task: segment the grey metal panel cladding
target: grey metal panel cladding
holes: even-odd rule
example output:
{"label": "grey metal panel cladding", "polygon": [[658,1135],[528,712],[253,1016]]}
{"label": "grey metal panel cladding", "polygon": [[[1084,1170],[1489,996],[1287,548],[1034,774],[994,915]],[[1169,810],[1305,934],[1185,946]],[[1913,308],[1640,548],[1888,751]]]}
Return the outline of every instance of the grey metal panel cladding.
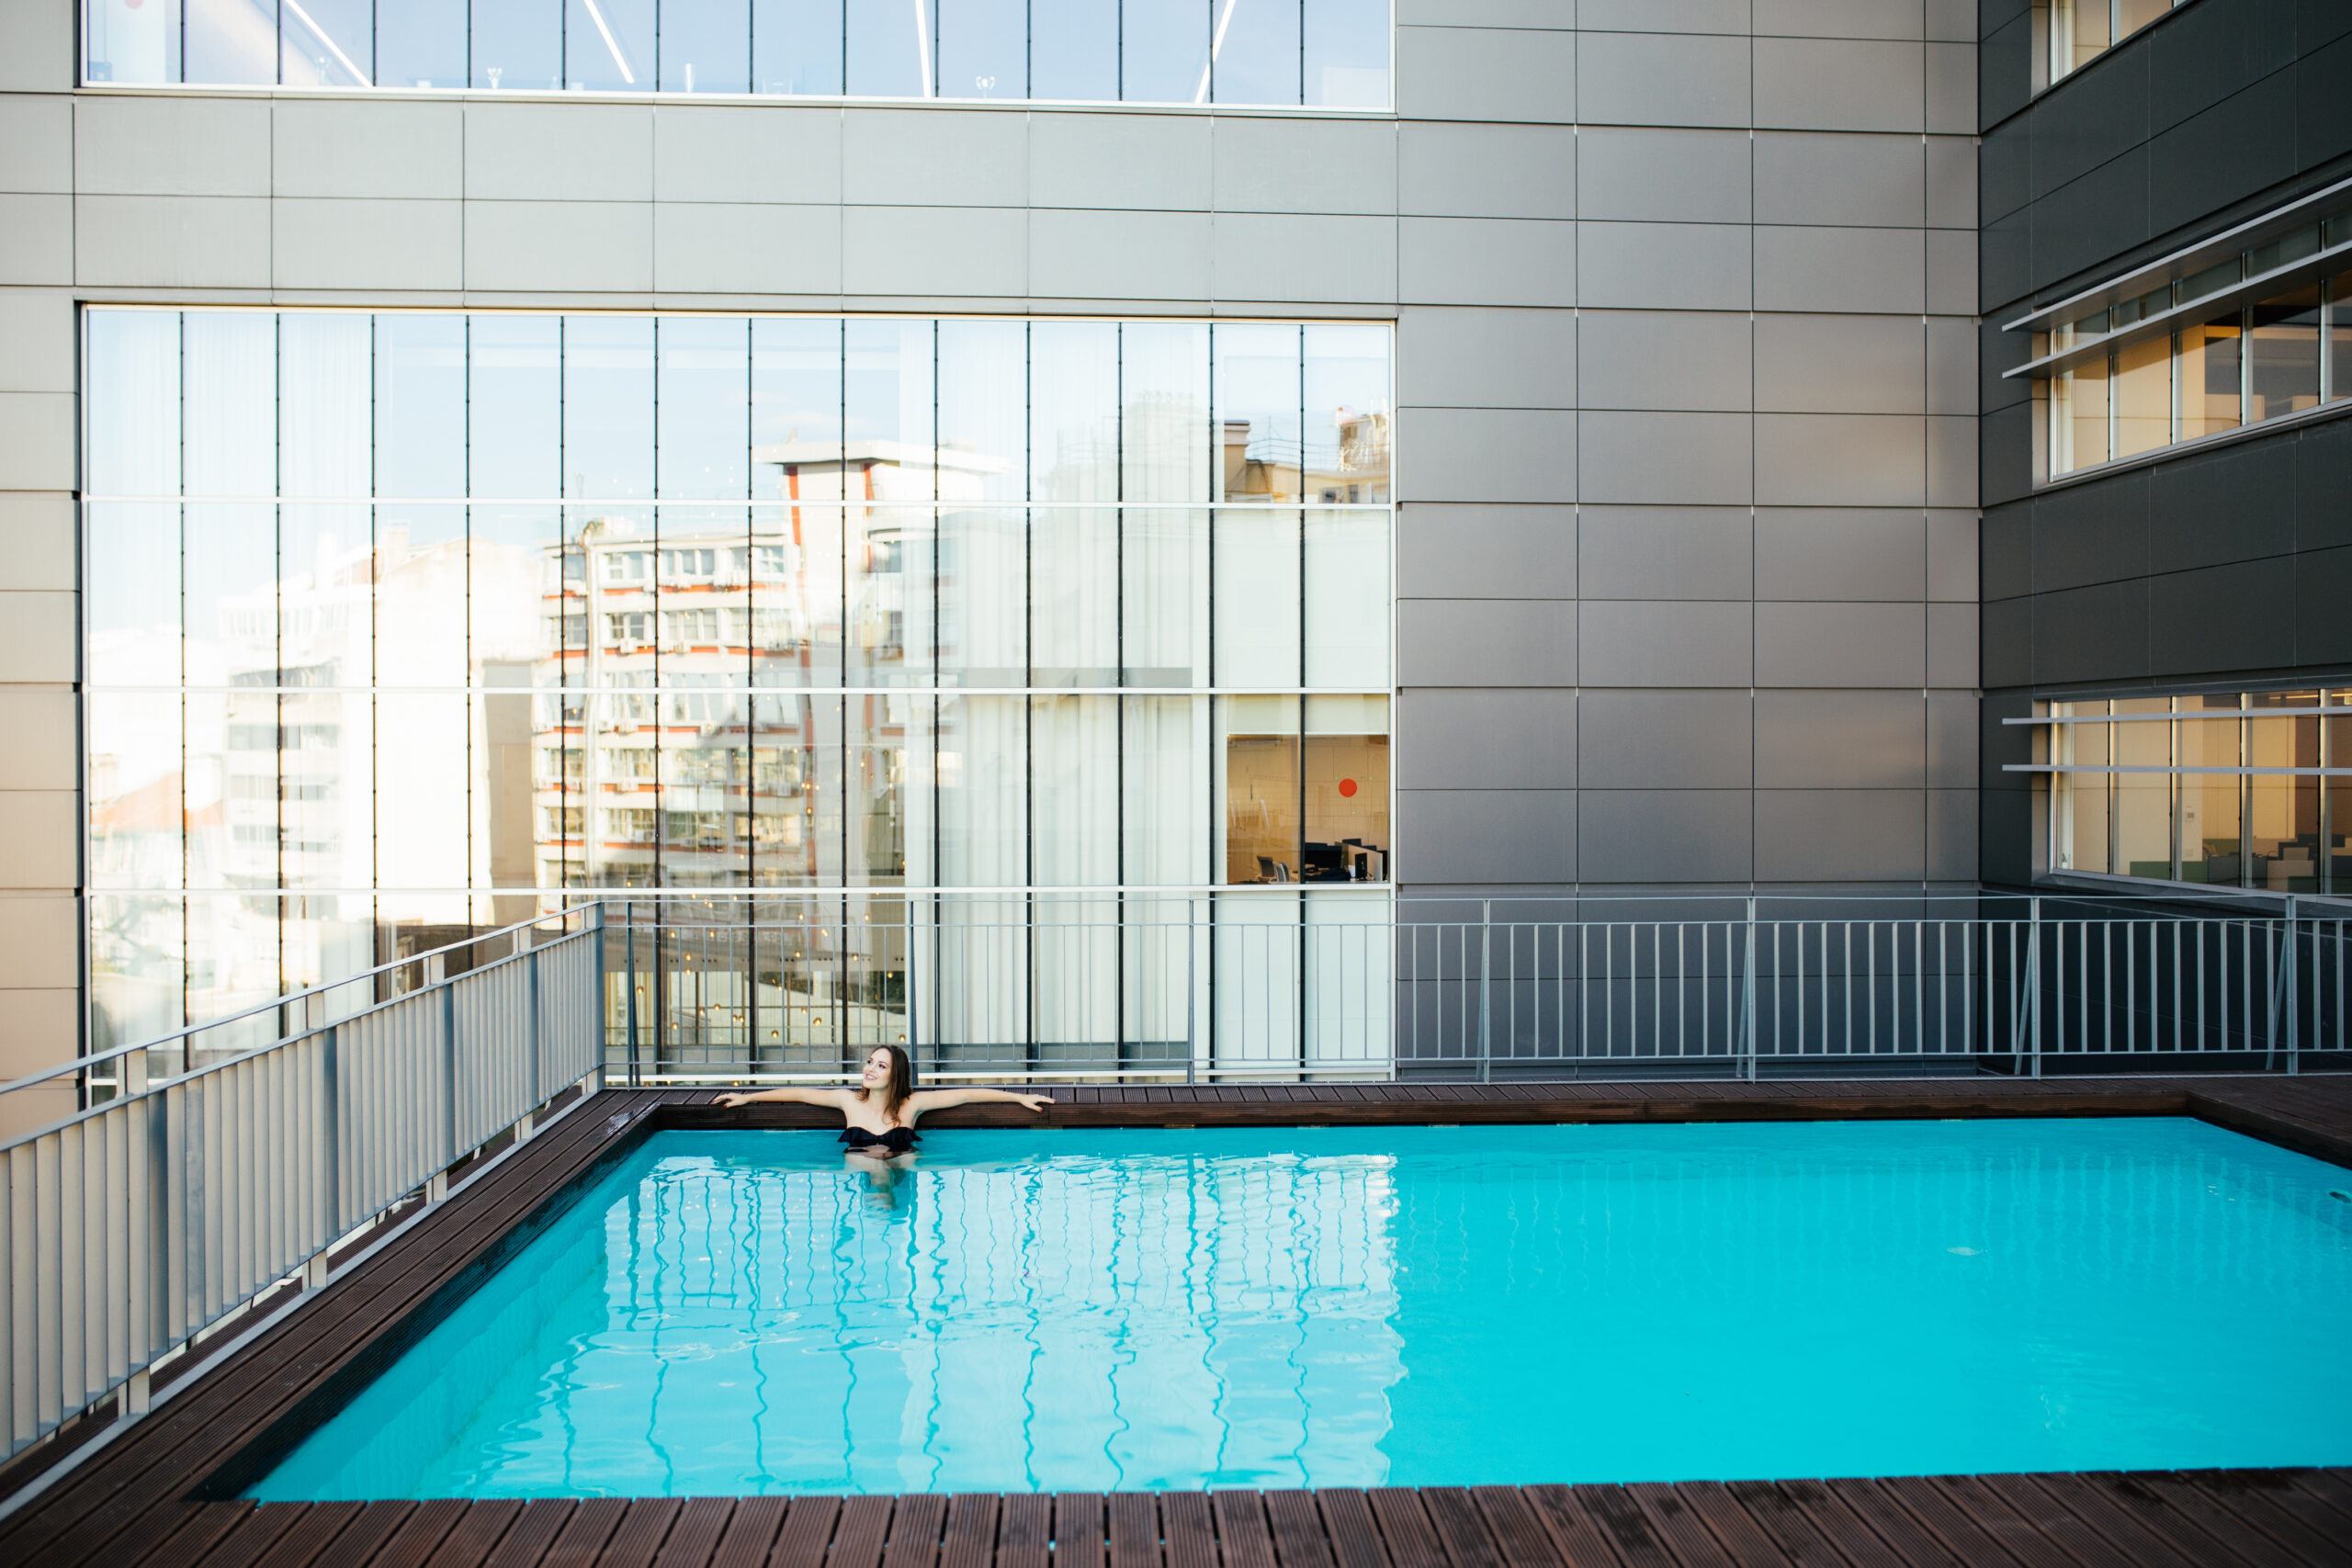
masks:
{"label": "grey metal panel cladding", "polygon": [[1401,507],[1398,513],[1398,596],[1433,599],[1570,600],[1577,597],[1579,519],[1573,505],[1484,505],[1417,502]]}
{"label": "grey metal panel cladding", "polygon": [[1746,601],[1754,596],[1751,520],[1745,508],[1633,507],[1586,505],[1579,517],[1579,576],[1585,596],[1597,600],[1632,599]]}
{"label": "grey metal panel cladding", "polygon": [[1744,789],[1751,783],[1753,705],[1746,690],[1672,690],[1613,691],[1587,688],[1579,708],[1579,784],[1586,789]]}
{"label": "grey metal panel cladding", "polygon": [[1756,791],[1756,877],[1760,881],[1866,881],[1926,877],[1927,792],[1913,790],[1759,790]]}
{"label": "grey metal panel cladding", "polygon": [[1668,128],[1592,126],[1576,136],[1578,198],[1577,216],[1595,220],[1738,222],[1749,221],[1751,189],[1758,184],[1749,135],[1742,131]]}
{"label": "grey metal panel cladding", "polygon": [[2295,563],[2290,558],[2276,558],[2151,577],[2147,583],[2150,674],[2163,676],[2291,667],[2296,661]]}
{"label": "grey metal panel cladding", "polygon": [[2352,547],[2302,553],[2295,561],[2297,660],[2303,664],[2352,664],[2352,617],[2343,608],[2352,602]]}
{"label": "grey metal panel cladding", "polygon": [[[2031,618],[2032,681],[2048,682],[2144,677],[2149,671],[2148,635],[2149,596],[2147,581],[2142,579],[2060,592],[2040,594],[2029,601]],[[2011,638],[1988,638],[1988,649],[2006,645]]]}
{"label": "grey metal panel cladding", "polygon": [[2142,38],[2087,62],[2053,91],[2038,99],[2030,114],[2031,191],[2037,200],[2146,141],[2149,134],[2147,40]]}
{"label": "grey metal panel cladding", "polygon": [[2352,544],[2352,420],[2335,420],[2303,431],[2298,435],[2296,511],[2297,547],[2307,550]]}
{"label": "grey metal panel cladding", "polygon": [[1398,697],[1397,732],[1410,738],[1410,747],[1397,754],[1399,788],[1450,790],[1524,789],[1568,789],[1577,783],[1577,694],[1572,690],[1538,688],[1463,689],[1420,687],[1405,689]]}
{"label": "grey metal panel cladding", "polygon": [[1509,885],[1570,883],[1577,878],[1577,823],[1581,797],[1572,790],[1403,790],[1398,792],[1399,875],[1416,882]]}
{"label": "grey metal panel cladding", "polygon": [[2256,441],[2154,467],[2148,483],[2148,570],[2162,573],[2290,553],[2296,546],[2295,510],[2300,442],[2290,434],[2271,441]]}
{"label": "grey metal panel cladding", "polygon": [[1835,789],[1913,789],[1926,786],[1928,702],[1917,690],[1767,690],[1756,694],[1755,781],[1758,788]]}
{"label": "grey metal panel cladding", "polygon": [[1397,681],[1400,686],[1575,685],[1577,682],[1577,634],[1580,607],[1576,602],[1513,600],[1444,600],[1406,599],[1397,604]]}
{"label": "grey metal panel cladding", "polygon": [[1579,794],[1579,864],[1587,883],[1744,882],[1754,874],[1752,795],[1747,790],[1587,790]]}
{"label": "grey metal panel cladding", "polygon": [[[2149,569],[2149,471],[2143,470],[2059,490],[2023,504],[2030,506],[2030,584],[2016,591],[2040,592],[2143,576]],[[2005,576],[2004,589],[2013,586]]]}
{"label": "grey metal panel cladding", "polygon": [[2291,177],[2302,164],[2295,135],[2296,83],[2292,73],[2281,71],[2156,136],[2151,143],[2151,227],[2156,233],[2165,232],[2224,204],[2251,196]]}

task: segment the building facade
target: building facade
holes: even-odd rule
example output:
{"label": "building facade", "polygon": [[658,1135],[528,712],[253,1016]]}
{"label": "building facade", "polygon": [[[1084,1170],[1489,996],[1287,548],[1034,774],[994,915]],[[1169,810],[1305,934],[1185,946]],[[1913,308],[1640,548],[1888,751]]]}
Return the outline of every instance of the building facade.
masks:
{"label": "building facade", "polygon": [[[1611,893],[1966,888],[1977,874],[1977,18],[1965,5],[1555,3],[1205,5],[1108,0],[933,7],[481,1],[407,6],[18,0],[0,13],[0,498],[9,540],[0,643],[12,832],[0,859],[0,969],[8,1071],[199,1019],[599,888],[705,894],[936,926],[990,899],[1068,908],[1071,972],[1133,976],[1162,904],[1250,925],[1387,919],[1397,900],[1530,899],[1554,912]],[[964,1027],[967,1038],[1165,1040],[1182,993],[1124,980],[1057,1022],[1040,1002]]]}
{"label": "building facade", "polygon": [[1989,883],[2096,892],[2352,894],[2352,16],[2339,6],[2194,4],[1984,7],[1984,874]]}

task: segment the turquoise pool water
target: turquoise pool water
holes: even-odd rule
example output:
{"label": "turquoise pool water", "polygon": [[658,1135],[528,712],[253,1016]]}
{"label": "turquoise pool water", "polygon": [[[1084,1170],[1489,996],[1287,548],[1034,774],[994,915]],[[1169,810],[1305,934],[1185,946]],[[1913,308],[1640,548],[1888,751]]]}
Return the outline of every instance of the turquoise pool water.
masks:
{"label": "turquoise pool water", "polygon": [[1421,1484],[2352,1462],[2352,1210],[2344,1170],[2188,1120],[1458,1129],[940,1132],[890,1190],[845,1168],[830,1133],[657,1134],[250,1492],[262,1500]]}

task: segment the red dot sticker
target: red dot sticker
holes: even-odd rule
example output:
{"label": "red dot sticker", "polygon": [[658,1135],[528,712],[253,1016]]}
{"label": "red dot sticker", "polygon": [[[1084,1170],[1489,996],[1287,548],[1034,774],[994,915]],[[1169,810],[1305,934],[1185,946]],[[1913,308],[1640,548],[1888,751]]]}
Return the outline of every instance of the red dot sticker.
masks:
{"label": "red dot sticker", "polygon": [[1344,797],[1353,797],[1357,793],[1359,785],[1352,778],[1343,778],[1338,784],[1339,793]]}

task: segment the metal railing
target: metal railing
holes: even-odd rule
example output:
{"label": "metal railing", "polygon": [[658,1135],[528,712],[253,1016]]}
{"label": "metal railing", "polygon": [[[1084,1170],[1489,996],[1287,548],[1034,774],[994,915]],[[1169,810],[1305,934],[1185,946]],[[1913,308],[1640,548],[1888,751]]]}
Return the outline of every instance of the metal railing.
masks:
{"label": "metal railing", "polygon": [[2352,912],[2336,903],[2205,914],[1993,896],[1842,902],[1764,898],[1317,905],[1293,897],[1029,898],[892,893],[725,897],[631,896],[582,906],[298,992],[251,1010],[0,1085],[0,1127],[22,1123],[22,1107],[69,1093],[72,1113],[0,1142],[0,1393],[12,1453],[111,1395],[127,1416],[145,1408],[148,1371],[270,1292],[324,1280],[329,1254],[400,1203],[444,1195],[450,1168],[599,1071],[632,1083],[841,1080],[876,1043],[905,1043],[927,1078],[1217,1081],[2051,1071],[2111,1066],[2298,1068],[2316,1052],[2352,1066]]}
{"label": "metal railing", "polygon": [[[329,1252],[412,1193],[444,1194],[448,1168],[510,1128],[527,1137],[534,1111],[601,1068],[595,1020],[601,908],[590,905],[288,996],[258,1008],[0,1085],[0,1108],[73,1084],[85,1108],[0,1144],[0,1398],[12,1454],[110,1395],[128,1416],[144,1411],[150,1370],[266,1293],[299,1279],[322,1283]],[[452,976],[445,970],[502,946],[507,951]]]}

